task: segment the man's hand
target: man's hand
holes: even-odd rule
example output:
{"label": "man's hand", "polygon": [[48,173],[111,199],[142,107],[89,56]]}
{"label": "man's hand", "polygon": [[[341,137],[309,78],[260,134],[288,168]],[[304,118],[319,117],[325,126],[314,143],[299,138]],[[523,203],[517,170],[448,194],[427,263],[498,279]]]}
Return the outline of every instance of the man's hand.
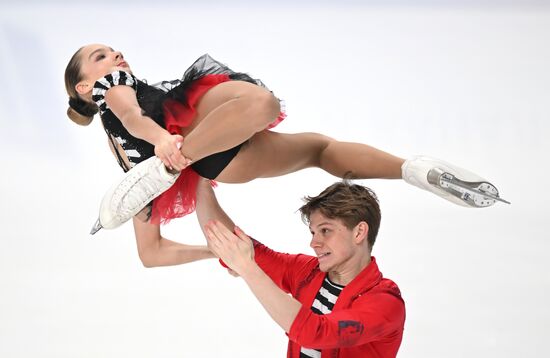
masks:
{"label": "man's hand", "polygon": [[226,265],[235,273],[242,276],[243,272],[249,265],[254,263],[254,252],[252,240],[239,228],[235,227],[234,233],[220,222],[216,220],[211,220],[205,226],[205,232],[209,249],[218,257],[223,260]]}

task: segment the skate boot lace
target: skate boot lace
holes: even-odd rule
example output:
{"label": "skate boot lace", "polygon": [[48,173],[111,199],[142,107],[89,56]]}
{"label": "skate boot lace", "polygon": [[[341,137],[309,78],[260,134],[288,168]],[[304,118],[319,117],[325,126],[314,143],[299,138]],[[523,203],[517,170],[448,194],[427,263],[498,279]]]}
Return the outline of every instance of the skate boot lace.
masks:
{"label": "skate boot lace", "polygon": [[122,195],[122,199],[118,202],[120,203],[114,211],[119,218],[128,218],[135,215],[140,209],[142,207],[153,199],[158,195],[159,187],[153,177],[148,174],[143,175],[132,180],[128,180],[123,183],[117,188],[119,192],[114,194],[112,198]]}

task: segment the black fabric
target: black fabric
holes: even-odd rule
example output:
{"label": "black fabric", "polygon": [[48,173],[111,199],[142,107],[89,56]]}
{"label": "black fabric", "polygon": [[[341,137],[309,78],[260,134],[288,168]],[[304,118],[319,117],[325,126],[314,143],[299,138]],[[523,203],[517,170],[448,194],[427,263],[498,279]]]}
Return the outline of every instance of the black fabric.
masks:
{"label": "black fabric", "polygon": [[208,179],[215,179],[231,161],[238,153],[240,149],[244,143],[243,143],[228,150],[210,155],[192,164],[191,167],[201,176]]}
{"label": "black fabric", "polygon": [[108,138],[117,157],[117,160],[119,164],[125,173],[129,171],[130,169],[124,161],[112,136],[107,131],[107,134]]}

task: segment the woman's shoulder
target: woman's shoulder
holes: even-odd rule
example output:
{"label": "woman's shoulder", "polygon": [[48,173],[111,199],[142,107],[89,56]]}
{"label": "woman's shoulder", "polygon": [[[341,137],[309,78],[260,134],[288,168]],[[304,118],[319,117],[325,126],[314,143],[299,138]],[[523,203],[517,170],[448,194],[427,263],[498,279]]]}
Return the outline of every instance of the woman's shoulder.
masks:
{"label": "woman's shoulder", "polygon": [[92,92],[92,99],[96,104],[99,108],[101,115],[108,109],[108,107],[105,101],[105,95],[108,90],[113,87],[120,85],[130,86],[137,91],[138,80],[134,75],[129,72],[121,70],[116,70],[98,79],[95,83]]}
{"label": "woman's shoulder", "polygon": [[122,70],[116,70],[108,74],[97,80],[94,85],[94,89],[102,90],[106,90],[114,86],[121,85],[126,85],[131,87],[136,88],[138,80],[134,75],[129,72]]}

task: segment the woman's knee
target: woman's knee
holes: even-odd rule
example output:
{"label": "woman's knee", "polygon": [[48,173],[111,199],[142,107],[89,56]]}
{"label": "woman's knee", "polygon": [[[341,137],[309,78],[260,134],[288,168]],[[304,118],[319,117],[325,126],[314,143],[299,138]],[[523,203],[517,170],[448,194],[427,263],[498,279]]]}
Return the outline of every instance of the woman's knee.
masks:
{"label": "woman's knee", "polygon": [[265,129],[270,124],[277,119],[280,114],[280,102],[272,93],[258,86],[258,89],[246,94],[241,97],[244,102],[246,107],[245,111],[249,114],[249,118],[255,125],[258,131]]}

